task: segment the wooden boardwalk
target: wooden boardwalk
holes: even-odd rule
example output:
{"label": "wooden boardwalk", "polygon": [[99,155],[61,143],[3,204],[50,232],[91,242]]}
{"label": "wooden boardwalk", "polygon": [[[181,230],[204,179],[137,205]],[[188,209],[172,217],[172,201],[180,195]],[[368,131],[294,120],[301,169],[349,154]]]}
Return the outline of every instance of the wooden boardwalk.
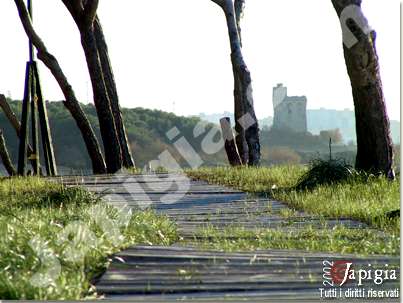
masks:
{"label": "wooden boardwalk", "polygon": [[[380,256],[365,258],[354,256],[287,250],[269,250],[246,253],[227,253],[203,250],[194,247],[178,244],[170,247],[137,246],[126,250],[114,256],[111,265],[96,285],[98,292],[108,299],[147,302],[156,302],[185,300],[218,302],[222,301],[278,302],[284,300],[294,302],[319,300],[320,296],[319,288],[323,287],[323,261],[349,260],[353,262],[356,269],[370,264],[374,267],[378,266],[400,267],[400,257]],[[164,174],[160,175],[127,175],[76,177],[61,177],[60,181],[67,185],[80,185],[101,196],[110,203],[117,206],[125,204],[135,209],[153,208],[157,213],[166,215],[177,223],[180,236],[185,239],[193,239],[202,226],[213,226],[219,229],[238,227],[253,230],[257,228],[270,228],[290,230],[312,225],[316,228],[330,227],[341,224],[351,228],[369,228],[364,224],[346,219],[326,221],[298,212],[293,217],[285,219],[279,214],[288,207],[284,203],[249,195],[239,191],[198,181],[192,181],[183,175],[175,174]],[[393,289],[399,286],[400,281],[385,281],[380,289]]]}

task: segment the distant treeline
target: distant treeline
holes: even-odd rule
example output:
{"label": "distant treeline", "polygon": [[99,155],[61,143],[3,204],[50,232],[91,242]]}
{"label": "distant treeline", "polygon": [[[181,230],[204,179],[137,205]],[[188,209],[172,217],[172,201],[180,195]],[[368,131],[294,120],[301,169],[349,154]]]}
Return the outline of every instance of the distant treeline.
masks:
{"label": "distant treeline", "polygon": [[[195,117],[180,117],[168,112],[139,108],[122,110],[130,144],[137,166],[143,168],[149,161],[157,159],[162,152],[168,150],[181,166],[186,167],[187,163],[165,134],[175,126],[187,140],[203,160],[203,164],[212,166],[227,164],[226,156],[223,150],[211,155],[202,151],[201,144],[206,135],[195,136],[195,127],[201,120]],[[324,156],[328,153],[329,136],[335,136],[334,141],[338,144],[338,134],[327,133],[317,136],[308,133],[304,134],[286,133],[266,130],[261,131],[262,151],[262,163],[267,165],[287,162],[296,163],[306,162],[313,157]],[[74,169],[91,169],[91,164],[80,133],[69,113],[64,107],[62,102],[48,102],[47,105],[52,135],[55,148],[57,165]],[[15,133],[5,115],[0,113],[0,127],[4,133],[12,159],[16,162],[18,150],[18,141]],[[94,128],[100,141],[98,122],[94,106],[81,104]],[[347,158],[353,159],[355,152],[354,147],[340,146],[335,146],[335,151],[347,153]],[[21,113],[21,102],[8,100],[12,108],[19,117]],[[206,128],[206,133],[214,126],[210,123]]]}

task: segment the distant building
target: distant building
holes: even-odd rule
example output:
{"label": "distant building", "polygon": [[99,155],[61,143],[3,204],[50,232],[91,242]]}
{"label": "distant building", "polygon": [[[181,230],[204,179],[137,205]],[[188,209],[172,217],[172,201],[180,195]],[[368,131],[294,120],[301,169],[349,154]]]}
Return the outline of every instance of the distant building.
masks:
{"label": "distant building", "polygon": [[276,129],[291,130],[295,132],[307,132],[307,99],[305,96],[299,97],[291,97],[287,96],[287,87],[283,86],[283,84],[279,84],[273,88],[273,101],[274,113],[273,128]]}

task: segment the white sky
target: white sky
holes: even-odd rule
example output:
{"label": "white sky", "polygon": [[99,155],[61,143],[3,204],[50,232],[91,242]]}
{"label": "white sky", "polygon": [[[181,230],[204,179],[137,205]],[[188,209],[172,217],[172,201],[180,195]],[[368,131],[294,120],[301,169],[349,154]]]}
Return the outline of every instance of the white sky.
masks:
{"label": "white sky", "polygon": [[[100,0],[99,13],[109,46],[122,106],[127,107],[143,107],[168,111],[175,109],[175,114],[188,115],[202,112],[213,113],[233,110],[233,82],[229,54],[230,52],[225,19],[219,8],[209,0]],[[307,95],[309,108],[331,108],[336,109],[353,108],[352,95],[343,57],[340,24],[329,0],[248,0],[243,25],[244,53],[254,80],[254,94],[257,117],[272,115],[272,87],[281,81],[289,87],[289,95]],[[88,102],[92,97],[88,74],[77,30],[69,14],[60,1],[50,0],[34,0],[34,18],[37,31],[53,54],[57,57],[81,101]],[[400,119],[400,3],[396,0],[372,0],[364,0],[364,11],[371,25],[379,33],[377,41],[388,111],[392,119]],[[1,50],[0,63],[0,92],[21,100],[23,93],[24,71],[27,58],[27,40],[19,21],[14,1],[0,1]],[[62,100],[63,96],[56,83],[45,67],[41,67],[42,82],[45,98],[52,100]]]}

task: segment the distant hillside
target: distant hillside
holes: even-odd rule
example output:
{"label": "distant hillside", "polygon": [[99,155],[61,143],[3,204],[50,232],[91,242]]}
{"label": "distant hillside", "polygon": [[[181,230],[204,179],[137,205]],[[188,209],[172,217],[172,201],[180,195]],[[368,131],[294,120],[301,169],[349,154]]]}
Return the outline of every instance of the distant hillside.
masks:
{"label": "distant hillside", "polygon": [[[175,116],[174,114],[159,111],[140,108],[122,110],[125,120],[129,140],[137,166],[144,167],[149,161],[157,159],[158,155],[168,149],[174,157],[183,166],[187,166],[186,162],[176,150],[165,134],[173,127],[177,127],[202,158],[205,164],[222,164],[226,163],[225,154],[222,152],[212,156],[201,152],[201,144],[202,136],[195,139],[193,133],[195,126],[201,120],[198,118],[188,118]],[[91,163],[89,158],[80,132],[70,114],[61,102],[49,102],[47,105],[51,130],[55,147],[56,159],[58,166],[81,170],[86,170],[91,168]],[[0,127],[4,133],[10,153],[16,163],[18,149],[18,141],[15,133],[5,116],[0,109]],[[82,106],[95,130],[99,139],[100,137],[98,122],[95,109],[93,105],[82,105]],[[21,110],[21,102],[17,101],[9,101],[11,106],[18,116],[20,116]]]}
{"label": "distant hillside", "polygon": [[[308,127],[308,131],[317,136],[322,130],[339,129],[343,137],[343,139],[346,144],[352,141],[356,142],[355,125],[355,115],[353,111],[349,110],[344,110],[319,109],[315,110],[307,110]],[[225,116],[233,117],[232,113],[227,112],[222,114],[210,114],[212,115],[200,114],[198,117],[211,123],[218,123],[219,119]],[[400,143],[400,121],[391,121],[391,129],[393,141],[396,145]],[[262,129],[271,127],[273,120],[273,116],[258,120]]]}
{"label": "distant hillside", "polygon": [[[199,115],[195,116],[190,116],[192,117],[196,117],[201,119],[210,123],[218,124],[221,118],[225,117],[229,117],[231,118],[231,122],[233,125],[233,118],[234,114],[230,112],[226,112],[222,113],[210,114],[200,113]],[[273,117],[267,117],[259,120],[259,124],[262,129],[268,129],[272,126],[273,122]]]}

